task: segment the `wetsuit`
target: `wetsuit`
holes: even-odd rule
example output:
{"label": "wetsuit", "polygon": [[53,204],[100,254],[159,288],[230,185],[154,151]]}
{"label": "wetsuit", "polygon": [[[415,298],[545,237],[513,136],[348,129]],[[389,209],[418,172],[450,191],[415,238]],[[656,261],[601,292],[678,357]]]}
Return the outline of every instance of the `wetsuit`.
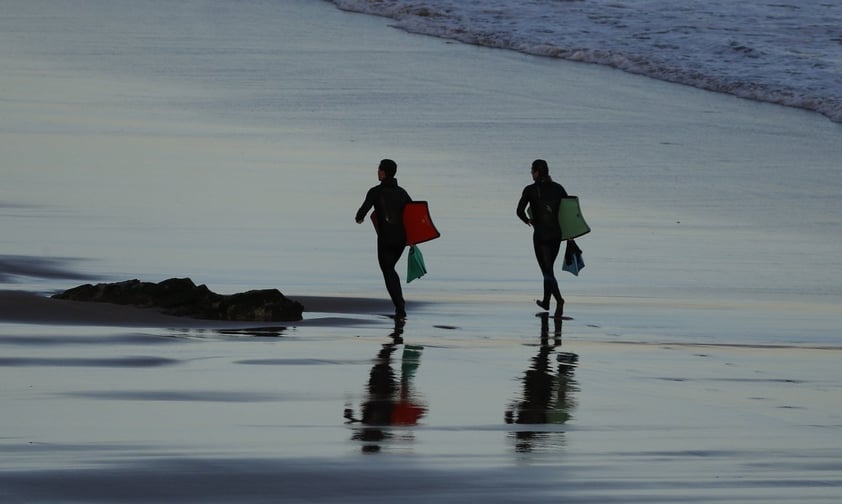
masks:
{"label": "wetsuit", "polygon": [[568,196],[566,190],[559,184],[553,181],[548,177],[541,177],[532,184],[525,187],[518,203],[516,212],[518,217],[525,223],[529,224],[530,220],[526,212],[527,205],[532,213],[531,223],[533,230],[533,244],[536,258],[544,279],[544,293],[543,304],[547,305],[551,295],[556,298],[557,302],[563,303],[557,281],[554,275],[553,267],[560,250],[562,238],[558,215],[562,197]]}
{"label": "wetsuit", "polygon": [[402,188],[398,186],[396,178],[386,178],[378,185],[369,190],[363,203],[356,215],[356,220],[361,221],[373,206],[375,213],[375,225],[377,232],[377,248],[379,265],[384,277],[385,284],[396,310],[396,316],[405,316],[405,305],[399,276],[394,269],[406,245],[406,233],[403,223],[403,212],[405,205],[412,200],[407,192]]}

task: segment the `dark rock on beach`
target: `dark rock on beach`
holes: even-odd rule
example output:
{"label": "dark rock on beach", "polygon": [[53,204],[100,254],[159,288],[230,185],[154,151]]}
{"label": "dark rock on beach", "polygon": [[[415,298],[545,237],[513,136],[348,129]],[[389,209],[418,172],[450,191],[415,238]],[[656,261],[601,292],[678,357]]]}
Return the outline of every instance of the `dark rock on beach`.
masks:
{"label": "dark rock on beach", "polygon": [[299,302],[289,299],[276,289],[255,290],[229,295],[222,295],[212,292],[204,285],[196,286],[190,278],[172,278],[158,283],[142,282],[137,279],[114,283],[86,284],[67,290],[51,297],[66,300],[100,302],[134,306],[142,308],[154,308],[169,315],[211,320],[242,321],[298,321],[302,319],[303,306]]}

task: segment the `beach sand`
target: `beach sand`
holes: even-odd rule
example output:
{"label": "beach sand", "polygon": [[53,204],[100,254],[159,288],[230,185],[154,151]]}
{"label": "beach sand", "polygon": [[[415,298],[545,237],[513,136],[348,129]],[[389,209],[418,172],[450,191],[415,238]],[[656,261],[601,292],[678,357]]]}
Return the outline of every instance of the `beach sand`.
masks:
{"label": "beach sand", "polygon": [[[468,313],[457,326],[437,320],[441,307],[426,303],[400,327],[382,314],[389,304],[379,299],[301,298],[305,305],[328,312],[305,312],[305,321],[284,326],[177,319],[130,307],[54,300],[30,293],[2,292],[0,379],[3,400],[0,489],[3,502],[466,502],[820,502],[835,502],[840,488],[838,348],[606,341],[589,340],[585,322],[533,316],[528,310],[506,328],[488,327],[494,311],[511,310],[506,304],[487,300],[446,307]],[[396,415],[397,404],[413,413]]]}
{"label": "beach sand", "polygon": [[[323,2],[182,2],[162,14],[159,2],[133,2],[131,17],[97,0],[75,4],[12,2],[0,38],[0,148],[4,153],[0,208],[4,237],[0,271],[0,501],[14,503],[97,502],[727,502],[836,503],[842,495],[840,293],[838,127],[818,116],[661,83],[604,69],[455,44],[394,31],[387,20],[344,13]],[[224,323],[171,317],[131,307],[52,300],[48,294],[83,283],[135,279],[155,281],[183,275],[222,293],[274,287],[305,305],[304,321],[293,323]],[[399,161],[399,179],[415,199],[428,199],[442,238],[423,245],[429,275],[405,287],[410,318],[396,326],[374,258],[372,229],[353,224],[353,215],[386,153]],[[528,231],[513,215],[533,158],[544,157],[569,191],[579,195],[593,233],[579,240],[587,265],[578,278],[559,271],[569,321],[537,316],[534,299],[540,286]]]}

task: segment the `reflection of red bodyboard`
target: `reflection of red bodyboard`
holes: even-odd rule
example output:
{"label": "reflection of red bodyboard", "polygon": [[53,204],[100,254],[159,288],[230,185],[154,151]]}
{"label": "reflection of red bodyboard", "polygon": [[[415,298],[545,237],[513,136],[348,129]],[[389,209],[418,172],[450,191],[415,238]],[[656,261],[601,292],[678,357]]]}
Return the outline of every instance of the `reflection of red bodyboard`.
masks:
{"label": "reflection of red bodyboard", "polygon": [[390,420],[393,425],[417,425],[420,418],[424,416],[426,412],[426,408],[408,401],[409,400],[401,400],[395,403]]}
{"label": "reflection of red bodyboard", "polygon": [[[440,237],[440,234],[433,223],[430,216],[427,201],[413,201],[406,204],[403,215],[403,221],[407,236],[407,245],[416,245]],[[375,213],[373,211],[370,218],[376,229],[377,223]]]}

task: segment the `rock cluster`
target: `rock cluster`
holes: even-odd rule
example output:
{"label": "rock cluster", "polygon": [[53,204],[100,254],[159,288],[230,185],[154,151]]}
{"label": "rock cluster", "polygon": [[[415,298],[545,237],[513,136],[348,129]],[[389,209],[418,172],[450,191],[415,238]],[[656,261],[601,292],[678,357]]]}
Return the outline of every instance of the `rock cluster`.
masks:
{"label": "rock cluster", "polygon": [[137,279],[114,283],[86,284],[67,290],[51,297],[58,299],[112,303],[116,304],[158,309],[163,313],[170,315],[212,320],[243,321],[297,321],[302,319],[303,305],[286,297],[277,289],[254,290],[230,295],[222,295],[212,292],[204,285],[196,286],[190,278],[172,278],[158,283],[142,282]]}

